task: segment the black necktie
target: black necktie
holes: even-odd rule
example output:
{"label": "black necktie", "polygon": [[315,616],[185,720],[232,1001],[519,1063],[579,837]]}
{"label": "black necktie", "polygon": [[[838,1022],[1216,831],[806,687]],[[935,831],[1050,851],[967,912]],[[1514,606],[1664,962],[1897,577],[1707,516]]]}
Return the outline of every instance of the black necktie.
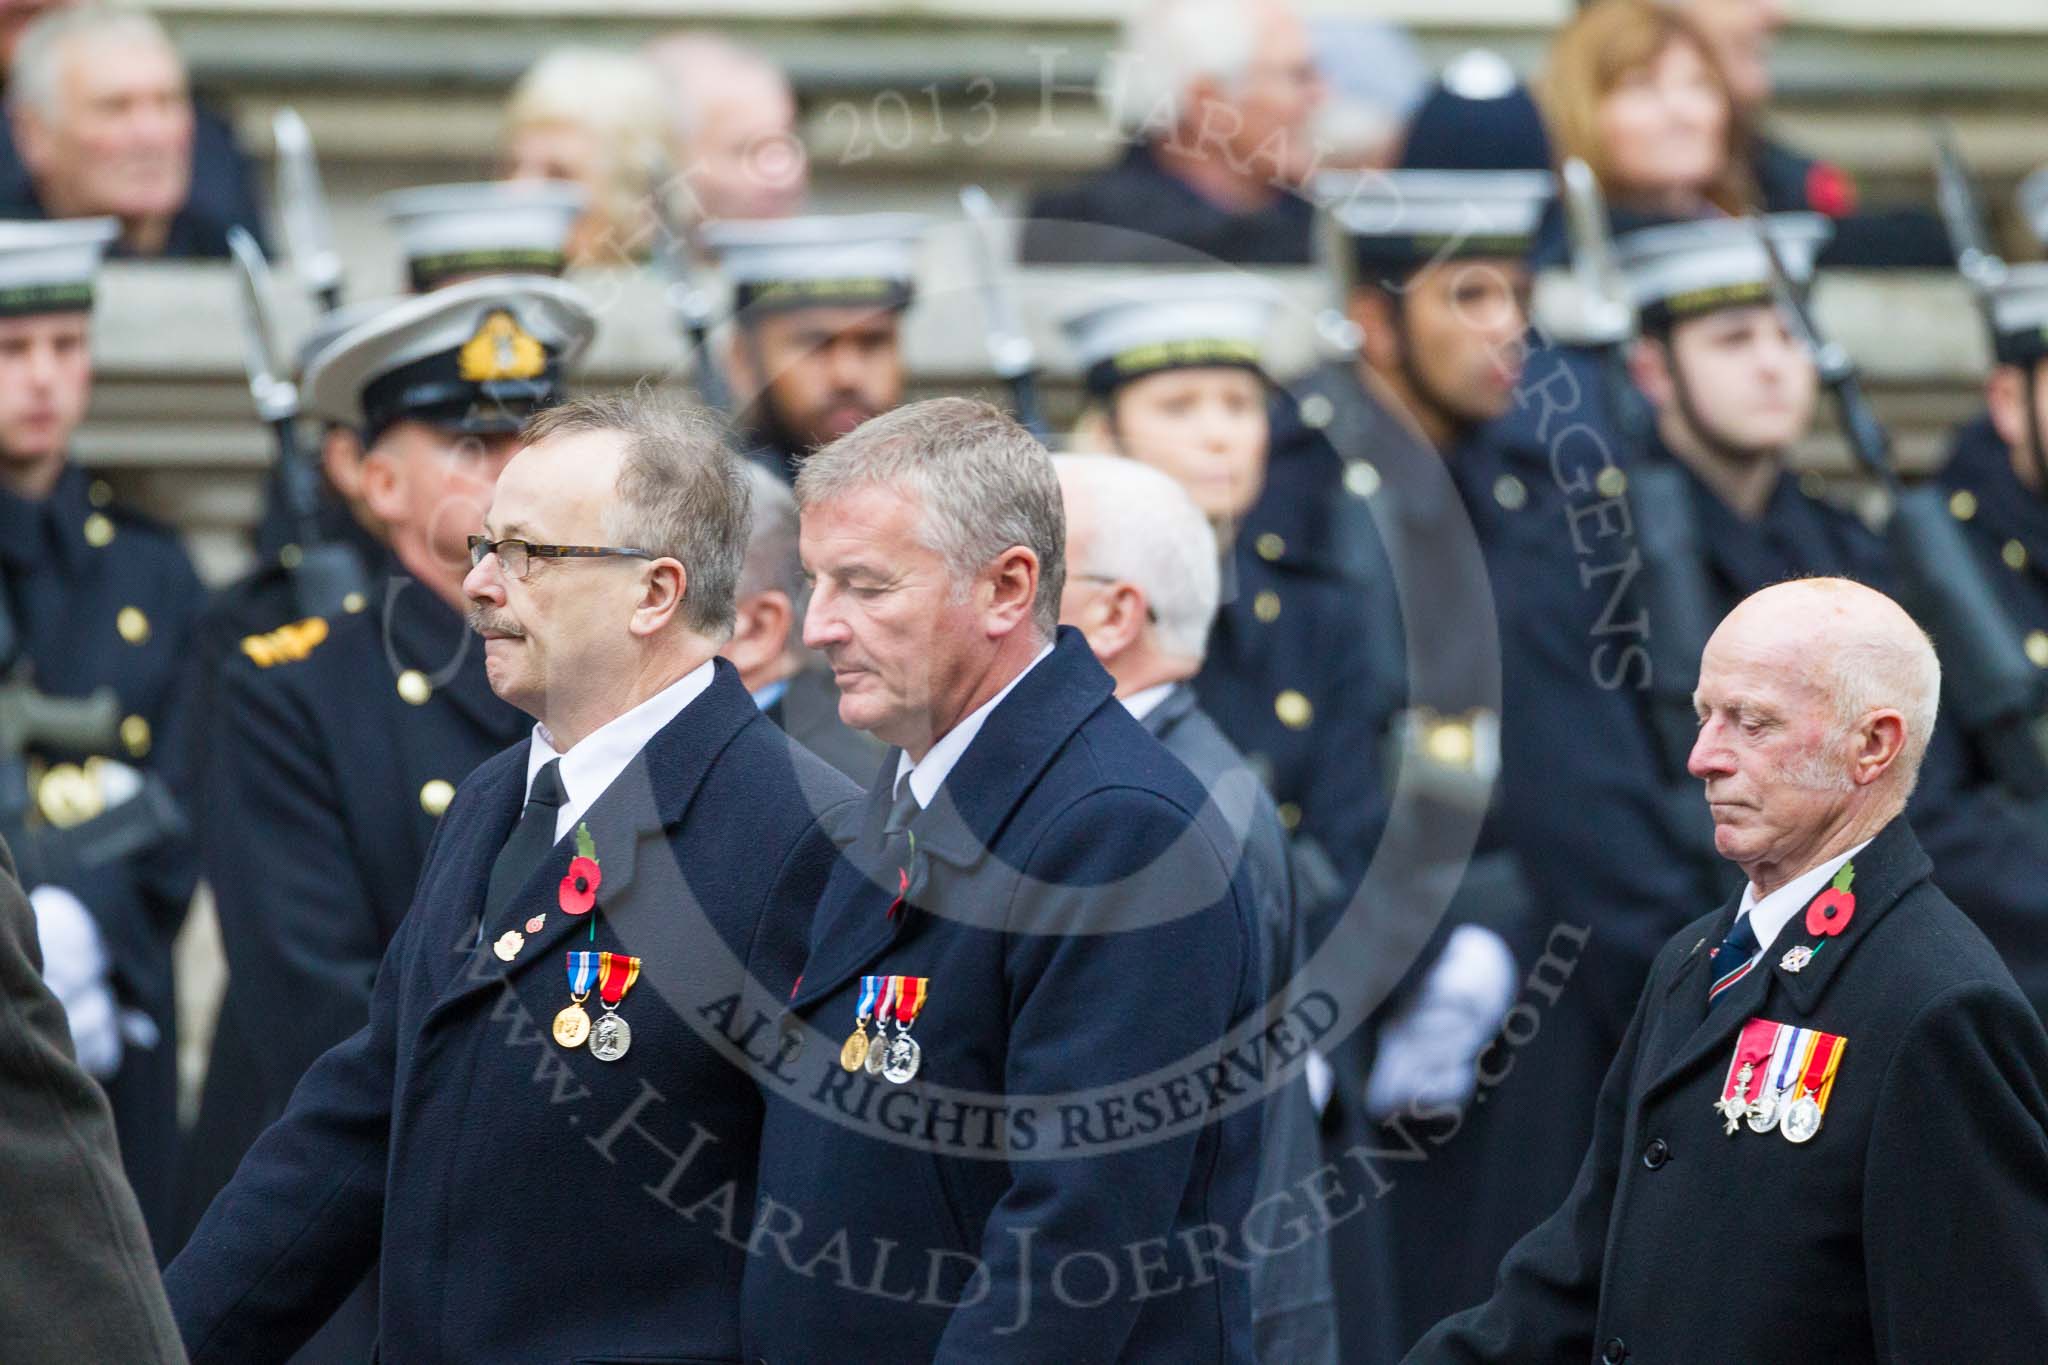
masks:
{"label": "black necktie", "polygon": [[1710,954],[1712,970],[1708,993],[1709,1012],[1726,991],[1747,974],[1761,947],[1748,913],[1741,913],[1722,944]]}
{"label": "black necktie", "polygon": [[560,759],[551,759],[536,773],[522,815],[493,864],[487,891],[486,920],[494,919],[505,907],[505,902],[520,890],[545,861],[556,843],[557,814],[567,797],[559,774]]}
{"label": "black necktie", "polygon": [[884,837],[894,838],[904,833],[921,808],[913,792],[911,784],[907,776],[898,785],[894,798],[885,818]]}

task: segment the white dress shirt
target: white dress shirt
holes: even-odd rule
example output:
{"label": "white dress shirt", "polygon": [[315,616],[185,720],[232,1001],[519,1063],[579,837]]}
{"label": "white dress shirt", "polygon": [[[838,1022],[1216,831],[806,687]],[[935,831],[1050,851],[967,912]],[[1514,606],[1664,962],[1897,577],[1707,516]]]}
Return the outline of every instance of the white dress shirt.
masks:
{"label": "white dress shirt", "polygon": [[1122,703],[1133,718],[1141,722],[1162,703],[1179,683],[1167,682],[1143,689],[1122,699]]}
{"label": "white dress shirt", "polygon": [[900,790],[905,773],[909,774],[910,788],[920,809],[928,807],[939,789],[968,748],[991,713],[1028,674],[1053,651],[1048,644],[1004,687],[935,742],[922,760],[913,764],[907,752],[900,752],[893,790]]}
{"label": "white dress shirt", "polygon": [[1750,915],[1752,929],[1760,945],[1758,956],[1768,949],[1787,924],[1832,880],[1842,866],[1869,845],[1867,841],[1801,874],[1759,900],[1753,883],[1745,886],[1737,916]]}
{"label": "white dress shirt", "polygon": [[564,754],[557,751],[544,725],[536,722],[530,743],[526,790],[530,794],[535,776],[548,761],[561,759],[559,772],[566,798],[557,815],[556,840],[567,834],[648,742],[709,687],[714,675],[714,662],[709,660],[671,685],[591,733]]}

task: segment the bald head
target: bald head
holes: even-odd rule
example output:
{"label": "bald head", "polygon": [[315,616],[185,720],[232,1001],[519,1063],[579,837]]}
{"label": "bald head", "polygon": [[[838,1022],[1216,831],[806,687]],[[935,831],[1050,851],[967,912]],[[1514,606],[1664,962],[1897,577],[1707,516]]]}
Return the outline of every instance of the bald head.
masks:
{"label": "bald head", "polygon": [[1888,596],[1847,579],[1817,578],[1775,585],[1746,598],[1718,627],[1705,649],[1695,701],[1701,725],[1689,768],[1705,782],[1720,852],[1743,866],[1763,892],[1873,835],[1904,808],[1933,730],[1940,691],[1940,670],[1932,644],[1908,614]]}

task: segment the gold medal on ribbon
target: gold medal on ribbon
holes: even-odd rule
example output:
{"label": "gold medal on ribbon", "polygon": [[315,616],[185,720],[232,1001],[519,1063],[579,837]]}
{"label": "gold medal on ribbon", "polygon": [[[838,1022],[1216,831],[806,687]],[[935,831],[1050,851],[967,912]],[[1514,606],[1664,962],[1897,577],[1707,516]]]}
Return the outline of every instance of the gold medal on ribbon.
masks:
{"label": "gold medal on ribbon", "polygon": [[841,1069],[851,1073],[861,1071],[868,1058],[870,1049],[867,1027],[877,1006],[884,977],[870,975],[863,976],[857,1003],[855,1028],[843,1044],[840,1054]]}
{"label": "gold medal on ribbon", "polygon": [[566,968],[573,1002],[556,1015],[553,1025],[553,1037],[560,1046],[568,1049],[583,1046],[591,1033],[591,1021],[583,1006],[599,974],[601,953],[592,951],[569,951],[566,955]]}

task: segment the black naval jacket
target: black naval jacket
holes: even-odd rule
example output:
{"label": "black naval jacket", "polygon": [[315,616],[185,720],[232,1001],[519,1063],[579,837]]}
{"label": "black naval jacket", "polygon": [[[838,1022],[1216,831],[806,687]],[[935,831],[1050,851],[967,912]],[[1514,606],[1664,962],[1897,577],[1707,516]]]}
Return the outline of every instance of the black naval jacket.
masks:
{"label": "black naval jacket", "polygon": [[[124,717],[120,760],[143,768],[155,764],[176,728],[175,680],[205,596],[184,550],[171,530],[113,504],[107,486],[72,464],[47,499],[35,504],[0,491],[0,581],[37,688],[54,697],[82,697],[103,686],[115,691]],[[162,1255],[168,1255],[176,1142],[176,1050],[171,947],[196,881],[196,862],[186,841],[177,836],[136,857],[69,875],[65,884],[94,915],[109,961],[110,983],[118,1004],[148,1013],[161,1035],[155,1049],[129,1045],[119,1070],[106,1084],[121,1139],[123,1161]],[[52,764],[85,762],[90,754],[41,751],[31,756]]]}
{"label": "black naval jacket", "polygon": [[[197,1365],[283,1359],[322,1321],[381,1252],[381,1359],[392,1362],[735,1360],[739,1354],[738,1289],[761,1103],[740,1056],[772,1063],[778,1043],[764,1021],[794,983],[808,919],[836,855],[828,825],[856,794],[843,778],[787,740],[761,713],[722,659],[710,687],[649,742],[587,813],[602,877],[593,914],[564,914],[557,897],[575,846],[573,833],[478,936],[489,872],[525,802],[527,750],[522,744],[489,761],[461,786],[436,835],[416,897],[380,967],[367,1026],[316,1062],[166,1275],[180,1329]],[[627,951],[643,958],[641,979],[618,1009],[635,1034],[629,1052],[612,1063],[554,1042],[550,1021],[570,1002],[565,951]],[[494,946],[534,916],[546,916],[507,965]]]}
{"label": "black naval jacket", "polygon": [[191,1225],[231,1175],[249,1145],[280,1113],[308,1067],[366,1023],[377,967],[411,901],[436,827],[461,781],[490,757],[521,740],[533,721],[490,691],[481,644],[454,610],[419,582],[392,577],[379,590],[382,601],[356,615],[294,623],[257,636],[221,669],[219,714],[212,718],[217,756],[205,866],[215,897],[230,976],[181,1198]]}
{"label": "black naval jacket", "polygon": [[[1661,951],[1599,1098],[1593,1142],[1565,1204],[1509,1254],[1491,1301],[1444,1322],[1406,1357],[1411,1362],[1772,1362],[2020,1361],[2038,1359],[2048,1332],[2048,1104],[2048,1035],[1985,938],[1929,880],[1931,864],[1901,817],[1855,858],[1854,914],[1833,942],[1809,933],[1796,915],[1746,976],[1708,1013],[1709,951],[1730,929],[1737,900],[1684,928]],[[1822,1030],[1847,1040],[1820,1130],[1803,1145],[1744,1127],[1730,1136],[1713,1106],[1722,1094],[1739,1032],[1752,1017]],[[1787,970],[1786,953],[1799,944],[1818,950],[1800,971]]]}
{"label": "black naval jacket", "polygon": [[[882,835],[896,773],[893,753],[868,795],[861,833],[818,905],[802,980],[788,1005],[811,1043],[767,1104],[760,1172],[762,1201],[744,1285],[745,1357],[780,1365],[885,1358],[966,1363],[1110,1360],[1249,1362],[1251,1319],[1244,1271],[1205,1254],[1219,1228],[1241,1268],[1239,1235],[1258,1175],[1259,1105],[1249,1102],[1219,1121],[1204,1091],[1166,1078],[1211,1073],[1245,1094],[1247,1079],[1219,1055],[1231,1024],[1252,1014],[1261,982],[1256,930],[1241,880],[1231,880],[1230,833],[1197,781],[1125,711],[1079,633],[1063,626],[1054,647],[991,713],[930,806],[914,815],[906,890],[895,873],[907,841]],[[841,1069],[838,1045],[852,1031],[863,974],[924,976],[930,989],[911,1033],[922,1049],[922,1066],[906,1084]],[[1103,1295],[1105,1257],[1116,1265],[1114,1293]],[[1129,928],[1130,913],[1169,916]],[[1169,1094],[1189,1106],[1172,1122]]]}
{"label": "black naval jacket", "polygon": [[872,780],[887,748],[867,733],[848,727],[838,715],[839,693],[828,669],[804,667],[790,677],[784,690],[763,712],[790,737],[861,785]]}

